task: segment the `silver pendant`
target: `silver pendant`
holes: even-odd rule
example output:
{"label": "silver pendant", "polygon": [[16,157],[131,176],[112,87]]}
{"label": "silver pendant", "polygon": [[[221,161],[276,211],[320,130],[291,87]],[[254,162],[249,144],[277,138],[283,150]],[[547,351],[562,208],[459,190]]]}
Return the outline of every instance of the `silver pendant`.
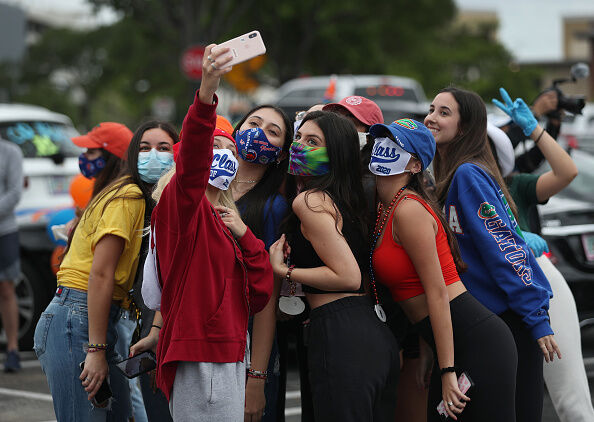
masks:
{"label": "silver pendant", "polygon": [[284,313],[290,315],[298,315],[305,311],[305,304],[299,297],[295,296],[281,296],[279,299],[279,309]]}
{"label": "silver pendant", "polygon": [[386,315],[381,305],[382,304],[377,303],[376,305],[375,303],[374,309],[377,316],[382,322],[386,322],[387,320]]}

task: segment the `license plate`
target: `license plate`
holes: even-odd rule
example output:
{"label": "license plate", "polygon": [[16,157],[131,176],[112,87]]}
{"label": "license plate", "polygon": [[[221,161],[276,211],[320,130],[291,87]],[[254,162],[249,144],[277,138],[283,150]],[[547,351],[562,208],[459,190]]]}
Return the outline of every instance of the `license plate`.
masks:
{"label": "license plate", "polygon": [[69,191],[71,177],[67,176],[51,176],[47,179],[48,183],[49,190],[51,194],[67,194]]}
{"label": "license plate", "polygon": [[586,258],[589,261],[594,261],[594,234],[582,234],[581,238]]}

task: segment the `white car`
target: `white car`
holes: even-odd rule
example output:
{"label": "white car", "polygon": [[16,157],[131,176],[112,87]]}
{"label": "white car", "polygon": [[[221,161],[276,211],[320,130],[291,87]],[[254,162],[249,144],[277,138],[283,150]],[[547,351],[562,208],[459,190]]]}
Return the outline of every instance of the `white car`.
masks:
{"label": "white car", "polygon": [[[549,257],[565,278],[574,295],[576,303],[581,319],[594,317],[594,189],[594,156],[575,148],[570,154],[578,169],[578,175],[571,184],[558,194],[550,198],[546,204],[537,206],[541,217],[542,235],[547,242],[550,250]],[[544,163],[537,171],[539,175],[551,169],[548,163]]]}
{"label": "white car", "polygon": [[[337,102],[348,96],[355,95],[366,97],[376,102],[382,111],[385,122],[391,122],[400,118],[411,118],[423,120],[428,111],[429,105],[422,87],[419,82],[411,78],[388,75],[329,75],[293,79],[285,83],[278,89],[275,104],[285,110],[290,118],[294,119],[295,113],[307,109],[315,104],[333,102]],[[332,98],[324,95],[333,91],[328,89],[333,78],[335,86]]]}
{"label": "white car", "polygon": [[584,150],[594,155],[594,103],[587,103],[583,109],[581,114],[576,115],[568,114],[564,117],[561,127],[561,131],[559,139],[562,145]]}
{"label": "white car", "polygon": [[[71,143],[71,138],[78,135],[70,119],[66,116],[38,106],[15,104],[0,104],[0,138],[14,143],[21,148],[24,158],[23,166],[24,180],[23,194],[16,210],[20,241],[22,278],[18,280],[16,287],[20,319],[19,324],[19,337],[20,347],[24,350],[31,348],[33,334],[37,320],[51,298],[56,287],[56,280],[50,266],[50,257],[54,247],[46,232],[48,215],[55,211],[74,206],[69,191],[71,180],[80,173],[78,165],[78,157],[82,150]],[[5,342],[4,332],[0,328],[0,344]]]}

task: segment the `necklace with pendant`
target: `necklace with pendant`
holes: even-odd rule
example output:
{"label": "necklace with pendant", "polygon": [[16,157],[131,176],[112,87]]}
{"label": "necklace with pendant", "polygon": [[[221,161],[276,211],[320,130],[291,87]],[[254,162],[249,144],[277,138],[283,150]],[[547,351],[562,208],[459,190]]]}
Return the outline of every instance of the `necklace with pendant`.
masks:
{"label": "necklace with pendant", "polygon": [[372,262],[373,254],[377,241],[382,232],[386,222],[396,202],[407,186],[405,185],[398,191],[385,211],[382,203],[380,203],[374,231],[372,245],[370,249],[369,264],[370,281],[373,291],[375,299],[375,304],[374,309],[377,316],[382,322],[386,322],[387,318],[382,306],[381,306],[377,292]]}

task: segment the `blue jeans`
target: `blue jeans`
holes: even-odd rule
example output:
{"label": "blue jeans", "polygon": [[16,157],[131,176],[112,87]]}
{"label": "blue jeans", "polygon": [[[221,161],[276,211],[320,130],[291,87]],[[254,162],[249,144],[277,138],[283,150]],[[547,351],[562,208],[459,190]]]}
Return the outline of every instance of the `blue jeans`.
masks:
{"label": "blue jeans", "polygon": [[[121,317],[116,325],[118,336],[118,340],[116,344],[116,351],[125,358],[128,357],[132,339],[136,326],[136,320],[131,316],[129,311],[123,309]],[[131,416],[133,416],[135,422],[148,422],[147,416],[144,403],[139,384],[139,378],[128,379],[130,390],[132,410]]]}
{"label": "blue jeans", "polygon": [[110,421],[127,421],[130,413],[130,398],[127,378],[113,365],[123,358],[114,350],[117,339],[116,325],[122,310],[113,304],[110,308],[106,341],[109,345],[106,354],[109,370],[108,377],[113,396],[107,408],[95,408],[88,399],[88,394],[84,389],[79,378],[81,371],[79,365],[87,356],[82,346],[88,344],[88,320],[87,293],[67,288],[60,288],[38,321],[34,336],[34,349],[46,376],[53,399],[54,411],[59,422]]}

